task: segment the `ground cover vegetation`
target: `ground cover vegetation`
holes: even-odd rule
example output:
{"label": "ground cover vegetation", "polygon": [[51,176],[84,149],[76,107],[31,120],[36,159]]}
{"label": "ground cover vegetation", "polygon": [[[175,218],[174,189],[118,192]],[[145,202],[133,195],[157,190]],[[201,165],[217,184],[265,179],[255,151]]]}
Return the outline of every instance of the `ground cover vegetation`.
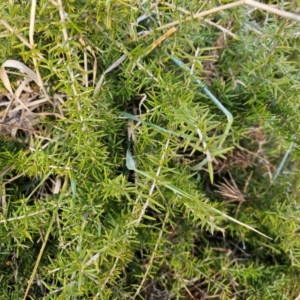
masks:
{"label": "ground cover vegetation", "polygon": [[299,138],[300,78],[299,68],[300,42],[299,1],[160,1],[130,1],[62,0],[18,1],[9,0],[0,3],[1,103],[0,143],[1,187],[0,228],[0,299],[300,299],[300,256]]}

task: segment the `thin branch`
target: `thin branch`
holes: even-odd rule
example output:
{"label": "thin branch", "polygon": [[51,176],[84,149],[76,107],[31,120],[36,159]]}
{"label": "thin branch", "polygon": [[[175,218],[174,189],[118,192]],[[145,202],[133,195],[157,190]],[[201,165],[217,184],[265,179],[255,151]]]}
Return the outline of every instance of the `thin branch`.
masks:
{"label": "thin branch", "polygon": [[20,34],[15,32],[15,31],[6,21],[2,20],[0,20],[0,22],[4,27],[10,31],[10,33],[14,35],[26,46],[30,49],[32,49],[32,48],[29,42]]}
{"label": "thin branch", "polygon": [[[225,33],[226,33],[236,39],[239,39],[237,35],[233,33],[229,30],[220,25],[213,22],[207,19],[203,19],[204,22],[208,23],[208,24],[217,28]],[[187,15],[192,15],[192,12],[183,8],[173,5],[175,4],[168,3],[164,3],[164,5],[165,5],[172,8],[182,12],[186,14]]]}
{"label": "thin branch", "polygon": [[[141,220],[144,215],[146,210],[149,205],[150,201],[150,198],[154,191],[157,183],[156,179],[153,182],[149,191],[148,197],[146,201],[143,206],[136,224],[137,227],[141,221]],[[164,151],[161,157],[158,169],[157,170],[155,178],[157,178],[158,178],[161,172],[162,166],[165,159],[167,150],[169,146],[170,140],[171,139],[168,139],[165,145]]]}
{"label": "thin branch", "polygon": [[25,215],[17,217],[13,217],[8,219],[2,220],[0,220],[0,224],[1,224],[14,221],[17,220],[19,220],[34,216],[40,214],[44,213],[46,212],[45,208],[44,210],[42,210],[32,213],[27,214],[29,215]]}
{"label": "thin branch", "polygon": [[[223,5],[209,10],[194,14],[191,16],[187,17],[183,20],[178,20],[161,26],[155,29],[157,30],[161,30],[181,24],[185,22],[187,22],[197,18],[201,18],[208,15],[218,12],[226,10],[239,6],[243,5],[247,5],[260,9],[264,10],[277,15],[281,16],[285,18],[294,20],[300,22],[300,15],[284,11],[270,6],[266,4],[259,3],[255,1],[251,0],[242,0]],[[153,33],[153,31],[149,31],[148,33],[143,36],[143,37],[152,33]]]}
{"label": "thin branch", "polygon": [[245,3],[244,4],[272,13],[280,16],[284,18],[294,20],[300,22],[300,15],[285,11],[274,7],[270,5],[264,4],[256,1],[250,0],[244,0]]}
{"label": "thin branch", "polygon": [[[61,22],[63,26],[62,31],[62,32],[66,46],[66,47],[68,50],[70,52],[69,41],[68,33],[66,27],[66,19],[65,14],[66,14],[63,8],[62,0],[58,0],[59,12]],[[73,70],[69,63],[68,62],[67,66],[69,74],[71,79],[72,85],[72,89],[75,96],[79,95],[78,94],[74,84],[75,82],[75,78]],[[69,57],[69,61],[71,60],[70,53],[69,53],[68,52]],[[81,110],[80,105],[79,103],[78,105],[78,109]]]}
{"label": "thin branch", "polygon": [[28,283],[23,300],[26,300],[30,289],[37,271],[37,270],[43,254],[49,238],[56,216],[56,211],[53,215],[47,230],[45,238],[41,248],[38,256],[33,270]]}
{"label": "thin branch", "polygon": [[31,3],[30,21],[29,34],[29,41],[32,48],[34,45],[34,29],[35,21],[36,5],[36,0],[32,0]]}
{"label": "thin branch", "polygon": [[159,243],[162,237],[163,231],[163,230],[165,227],[165,225],[169,217],[169,212],[167,212],[164,220],[157,240],[153,251],[150,259],[146,270],[143,276],[143,278],[140,284],[133,297],[134,298],[136,298],[139,294],[144,284],[152,266],[157,250]]}

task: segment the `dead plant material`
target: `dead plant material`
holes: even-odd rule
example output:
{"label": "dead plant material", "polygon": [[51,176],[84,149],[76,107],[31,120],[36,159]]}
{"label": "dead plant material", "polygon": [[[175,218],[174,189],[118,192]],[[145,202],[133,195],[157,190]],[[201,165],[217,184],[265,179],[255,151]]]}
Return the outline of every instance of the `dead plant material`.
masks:
{"label": "dead plant material", "polygon": [[196,285],[192,285],[185,288],[186,289],[186,293],[187,299],[196,300],[206,300],[206,294],[201,288]]}
{"label": "dead plant material", "polygon": [[28,85],[28,81],[24,80],[19,86],[13,96],[9,94],[2,95],[2,100],[0,104],[0,115],[1,119],[0,128],[0,135],[9,135],[15,139],[18,130],[22,130],[25,134],[26,138],[27,137],[38,131],[37,126],[41,121],[41,115],[38,114],[43,111],[43,106],[49,102],[45,99],[41,99],[40,93]]}
{"label": "dead plant material", "polygon": [[219,174],[219,175],[226,172],[235,167],[241,170],[241,171],[245,171],[247,168],[252,167],[255,165],[255,161],[256,157],[253,153],[250,152],[236,147],[230,152],[226,155],[226,159],[216,158],[214,158],[213,163],[213,165],[214,173]]}
{"label": "dead plant material", "polygon": [[253,126],[246,131],[245,134],[249,139],[245,140],[247,146],[244,148],[240,146],[236,146],[233,150],[226,154],[226,159],[218,158],[214,158],[213,165],[214,173],[221,175],[233,169],[238,169],[244,172],[246,172],[248,168],[255,169],[259,169],[262,173],[263,177],[264,176],[268,175],[271,179],[276,167],[272,163],[270,158],[266,154],[264,150],[264,146],[267,142],[267,136],[265,132],[261,126]]}
{"label": "dead plant material", "polygon": [[149,283],[146,287],[144,293],[145,291],[145,299],[148,300],[168,300],[171,298],[171,294],[170,291],[164,290],[162,290],[156,287],[155,283]]}
{"label": "dead plant material", "polygon": [[231,178],[230,182],[226,179],[223,180],[225,181],[221,183],[217,185],[216,183],[215,186],[217,187],[217,191],[216,192],[226,199],[226,203],[235,202],[240,202],[238,203],[244,202],[246,201],[244,193],[243,194],[237,186],[235,181]]}
{"label": "dead plant material", "polygon": [[[9,60],[4,63],[0,69],[0,78],[7,91],[0,94],[0,135],[9,136],[17,140],[17,132],[22,130],[23,134],[21,135],[27,139],[37,133],[43,133],[43,119],[47,116],[51,116],[55,118],[64,118],[61,108],[61,97],[50,99],[48,95],[44,93],[44,86],[38,79],[38,75],[23,63],[15,60]],[[21,78],[12,84],[9,77],[10,73]],[[6,69],[7,68],[17,69],[20,72],[13,72]]]}
{"label": "dead plant material", "polygon": [[251,172],[247,179],[242,191],[240,190],[235,181],[229,171],[230,181],[224,178],[224,182],[215,185],[217,188],[216,193],[223,197],[226,201],[226,203],[238,202],[238,206],[236,210],[236,214],[237,214],[240,208],[241,204],[245,202],[247,197],[246,196],[247,191],[253,172]]}

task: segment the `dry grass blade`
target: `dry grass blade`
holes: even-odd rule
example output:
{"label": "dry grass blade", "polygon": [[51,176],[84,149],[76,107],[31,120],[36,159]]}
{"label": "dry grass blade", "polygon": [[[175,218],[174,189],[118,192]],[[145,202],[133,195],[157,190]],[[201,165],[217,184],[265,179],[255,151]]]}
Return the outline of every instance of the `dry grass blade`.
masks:
{"label": "dry grass blade", "polygon": [[35,21],[36,5],[36,0],[31,0],[31,7],[30,20],[29,37],[30,44],[33,48],[34,44],[34,29]]}
{"label": "dry grass blade", "polygon": [[8,90],[11,95],[13,95],[13,92],[9,78],[6,71],[4,67],[1,67],[0,70],[0,79],[2,80],[3,84],[7,90]]}
{"label": "dry grass blade", "polygon": [[[233,33],[229,30],[220,25],[213,22],[208,19],[203,19],[203,21],[210,25],[211,25],[217,28],[223,32],[225,34],[227,34],[231,36],[236,39],[239,39],[237,35]],[[182,12],[186,14],[187,15],[192,15],[192,12],[189,11],[183,8],[177,6],[173,4],[168,3],[164,3],[164,5],[165,5],[172,8]]]}
{"label": "dry grass blade", "polygon": [[[299,15],[281,10],[266,4],[259,3],[255,1],[249,0],[242,0],[223,5],[213,8],[209,10],[200,12],[188,17],[183,20],[177,20],[161,26],[155,29],[157,30],[161,30],[181,24],[181,23],[191,21],[192,19],[199,18],[216,13],[222,11],[226,10],[239,6],[244,5],[248,5],[256,8],[261,9],[280,16],[284,18],[291,19],[300,22],[300,15]],[[150,34],[152,32],[148,32],[146,35]]]}
{"label": "dry grass blade", "polygon": [[12,124],[8,124],[4,122],[0,122],[0,124],[6,126],[14,128],[19,129],[26,131],[34,132],[37,133],[37,131],[30,129],[26,128],[16,125]]}
{"label": "dry grass blade", "polygon": [[151,52],[157,47],[168,37],[177,31],[178,28],[174,27],[171,28],[165,33],[161,36],[155,41],[152,43],[146,53],[147,54],[149,54]]}
{"label": "dry grass blade", "polygon": [[6,60],[2,66],[2,68],[4,68],[8,67],[17,69],[22,72],[27,74],[29,77],[31,79],[36,82],[37,85],[40,86],[39,82],[38,77],[34,71],[33,71],[24,64],[21,62],[14,60]]}
{"label": "dry grass blade", "polygon": [[[25,73],[30,77],[26,77],[23,81],[21,81],[13,94],[7,72],[3,66],[2,70],[2,77],[1,78],[8,90],[12,91],[8,94],[3,94],[2,93],[0,107],[4,108],[0,112],[1,121],[0,124],[0,133],[6,135],[8,134],[15,138],[18,130],[23,130],[26,137],[29,137],[29,133],[36,133],[40,130],[36,126],[41,123],[41,118],[49,115],[60,118],[64,118],[60,109],[63,100],[61,96],[58,101],[54,99],[55,105],[47,96],[41,98],[41,90],[44,88],[30,85],[32,81],[38,82],[38,78],[35,73],[22,63],[12,60],[4,62],[4,66],[17,68]],[[44,111],[44,110],[49,102],[52,104],[53,108],[49,111]],[[55,112],[58,108],[61,114]]]}
{"label": "dry grass blade", "polygon": [[300,294],[294,299],[295,300],[300,300]]}
{"label": "dry grass blade", "polygon": [[0,187],[1,195],[1,200],[2,214],[5,219],[7,217],[7,213],[8,209],[6,198],[6,187],[4,182]]}
{"label": "dry grass blade", "polygon": [[98,81],[94,91],[94,95],[95,95],[99,92],[102,85],[103,84],[104,76],[111,71],[120,65],[127,57],[127,56],[128,55],[124,54],[118,59],[110,66],[105,70]]}
{"label": "dry grass blade", "polygon": [[21,82],[14,95],[14,96],[9,99],[7,95],[6,97],[10,101],[2,101],[1,106],[6,106],[6,108],[0,115],[2,115],[2,119],[1,124],[8,126],[1,130],[3,134],[9,134],[16,138],[17,129],[20,129],[31,132],[35,132],[34,125],[39,123],[38,116],[33,111],[42,106],[46,101],[45,99],[41,101],[38,99],[40,95],[36,92],[28,85],[32,80],[28,78]]}

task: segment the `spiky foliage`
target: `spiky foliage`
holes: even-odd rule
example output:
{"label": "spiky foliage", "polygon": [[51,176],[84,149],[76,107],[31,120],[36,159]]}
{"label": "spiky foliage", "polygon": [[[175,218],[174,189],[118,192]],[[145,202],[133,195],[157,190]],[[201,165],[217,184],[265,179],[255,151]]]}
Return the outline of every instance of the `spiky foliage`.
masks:
{"label": "spiky foliage", "polygon": [[[299,295],[300,242],[299,235],[299,153],[297,143],[299,115],[299,22],[287,19],[283,10],[297,12],[297,2],[269,1],[280,9],[277,16],[268,11],[268,5],[258,10],[254,1],[239,1],[232,5],[222,1],[154,2],[73,0],[66,4],[55,0],[27,1],[2,1],[0,7],[2,83],[1,110],[1,161],[0,294],[5,299],[293,299]],[[233,124],[204,91],[199,78],[233,115]],[[178,67],[171,59],[176,57],[190,68]],[[287,149],[292,150],[288,160],[282,162]]]}

